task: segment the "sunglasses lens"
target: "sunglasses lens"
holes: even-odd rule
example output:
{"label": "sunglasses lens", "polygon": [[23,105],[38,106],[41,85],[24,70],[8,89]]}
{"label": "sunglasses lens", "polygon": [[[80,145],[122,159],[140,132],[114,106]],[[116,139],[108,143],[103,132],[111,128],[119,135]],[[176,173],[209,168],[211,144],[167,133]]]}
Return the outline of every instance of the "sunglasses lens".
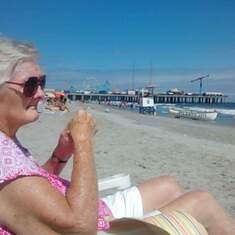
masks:
{"label": "sunglasses lens", "polygon": [[40,85],[42,90],[44,90],[46,83],[46,76],[45,75],[43,76],[42,77],[40,81]]}
{"label": "sunglasses lens", "polygon": [[37,77],[30,77],[26,83],[25,81],[24,88],[24,95],[28,97],[32,97],[37,91],[39,84],[42,90],[45,88],[46,82],[46,77],[44,74],[43,76],[39,78]]}
{"label": "sunglasses lens", "polygon": [[37,90],[38,86],[38,78],[36,77],[31,77],[31,79],[30,77],[26,83],[25,82],[24,88],[24,92],[25,96],[30,97],[34,95]]}

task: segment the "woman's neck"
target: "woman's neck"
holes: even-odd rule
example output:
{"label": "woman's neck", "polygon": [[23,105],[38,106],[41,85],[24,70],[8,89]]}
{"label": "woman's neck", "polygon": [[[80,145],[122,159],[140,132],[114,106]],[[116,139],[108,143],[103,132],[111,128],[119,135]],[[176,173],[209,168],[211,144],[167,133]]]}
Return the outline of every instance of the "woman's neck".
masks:
{"label": "woman's neck", "polygon": [[11,127],[7,124],[8,123],[1,120],[0,121],[0,131],[4,133],[6,135],[11,138],[15,138],[16,132],[18,130]]}

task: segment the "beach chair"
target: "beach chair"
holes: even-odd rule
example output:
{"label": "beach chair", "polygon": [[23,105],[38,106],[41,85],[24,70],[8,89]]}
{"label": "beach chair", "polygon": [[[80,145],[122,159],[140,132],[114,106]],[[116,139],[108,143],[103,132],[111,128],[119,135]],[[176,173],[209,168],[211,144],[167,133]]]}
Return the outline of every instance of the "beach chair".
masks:
{"label": "beach chair", "polygon": [[121,173],[122,174],[117,174],[109,177],[103,178],[98,181],[98,185],[99,191],[103,191],[113,189],[122,190],[127,188],[131,186],[131,182],[129,174],[125,174]]}

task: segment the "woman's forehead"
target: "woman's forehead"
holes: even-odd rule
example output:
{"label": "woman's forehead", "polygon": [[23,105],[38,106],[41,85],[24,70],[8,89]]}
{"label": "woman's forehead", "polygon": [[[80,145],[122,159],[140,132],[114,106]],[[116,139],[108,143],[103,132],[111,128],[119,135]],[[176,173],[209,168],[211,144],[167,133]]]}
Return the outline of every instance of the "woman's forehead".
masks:
{"label": "woman's forehead", "polygon": [[39,76],[43,74],[43,72],[39,65],[33,62],[29,61],[25,62],[24,62],[17,65],[14,71],[13,76],[15,78],[24,78],[30,76]]}
{"label": "woman's forehead", "polygon": [[17,65],[15,69],[16,72],[32,72],[30,71],[35,72],[42,72],[42,70],[38,64],[34,62],[30,61],[25,61],[27,62],[23,62]]}

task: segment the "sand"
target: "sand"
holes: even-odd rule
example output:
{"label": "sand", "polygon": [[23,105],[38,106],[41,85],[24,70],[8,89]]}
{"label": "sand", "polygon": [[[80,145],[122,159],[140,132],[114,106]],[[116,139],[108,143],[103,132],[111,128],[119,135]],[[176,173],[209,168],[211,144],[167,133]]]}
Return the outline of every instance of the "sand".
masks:
{"label": "sand", "polygon": [[[86,109],[94,115],[96,119],[98,128],[98,132],[96,136],[96,142],[95,153],[98,177],[100,178],[120,173],[126,173],[130,174],[133,185],[154,176],[167,175],[175,176],[182,185],[186,191],[199,189],[210,191],[224,208],[235,216],[235,127],[221,126],[199,121],[144,115],[132,112],[116,109],[108,108],[110,112],[106,112],[107,107],[95,104],[82,104],[78,102],[73,102],[70,106],[72,111],[68,113],[42,113],[38,121],[23,128],[19,131],[18,136],[21,142],[32,151],[34,157],[42,163],[49,157],[57,141],[59,134],[75,111],[82,107]],[[72,160],[70,161],[64,170],[62,176],[68,179],[70,178]]]}

